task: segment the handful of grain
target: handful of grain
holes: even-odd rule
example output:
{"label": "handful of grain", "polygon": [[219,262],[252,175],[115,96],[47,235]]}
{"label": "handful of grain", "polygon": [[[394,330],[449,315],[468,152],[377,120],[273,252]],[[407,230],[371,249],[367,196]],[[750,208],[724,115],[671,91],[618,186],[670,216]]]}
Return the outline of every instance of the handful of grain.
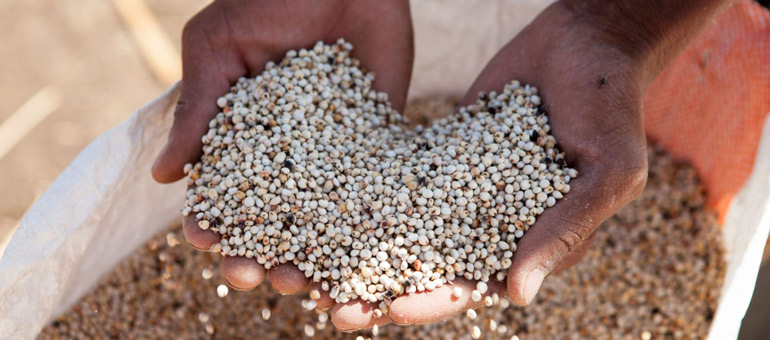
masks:
{"label": "handful of grain", "polygon": [[[402,294],[435,289],[459,277],[480,281],[480,291],[491,278],[503,281],[518,241],[546,208],[552,206],[570,190],[569,183],[578,173],[568,167],[553,137],[536,88],[513,81],[500,92],[481,93],[476,103],[425,128],[409,129],[403,116],[391,109],[387,96],[372,89],[373,74],[368,74],[350,54],[352,46],[340,39],[334,46],[318,42],[311,50],[289,51],[280,63],[268,63],[263,73],[255,78],[241,78],[217,103],[222,110],[209,124],[209,131],[202,138],[204,152],[200,162],[184,167],[190,179],[183,215],[195,214],[199,226],[221,234],[221,242],[213,249],[225,255],[253,258],[267,269],[291,262],[341,304],[354,299],[376,302],[386,310],[388,300]],[[477,302],[483,292],[475,291],[472,296]]]}

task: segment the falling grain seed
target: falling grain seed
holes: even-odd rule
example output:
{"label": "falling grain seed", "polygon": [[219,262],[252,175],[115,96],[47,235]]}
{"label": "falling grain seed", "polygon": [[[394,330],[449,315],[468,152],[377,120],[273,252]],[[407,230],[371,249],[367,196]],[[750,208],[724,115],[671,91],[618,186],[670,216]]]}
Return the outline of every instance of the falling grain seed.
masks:
{"label": "falling grain seed", "polygon": [[315,328],[311,325],[305,325],[304,328],[305,335],[309,337],[313,337],[315,334]]}
{"label": "falling grain seed", "polygon": [[228,287],[224,285],[220,284],[217,288],[216,290],[217,294],[220,298],[223,298],[227,296],[229,291]]}
{"label": "falling grain seed", "polygon": [[211,268],[207,267],[202,270],[201,275],[205,280],[208,280],[213,277],[213,272]]}
{"label": "falling grain seed", "polygon": [[267,308],[264,308],[261,313],[262,319],[266,321],[270,319],[271,315],[271,310]]}

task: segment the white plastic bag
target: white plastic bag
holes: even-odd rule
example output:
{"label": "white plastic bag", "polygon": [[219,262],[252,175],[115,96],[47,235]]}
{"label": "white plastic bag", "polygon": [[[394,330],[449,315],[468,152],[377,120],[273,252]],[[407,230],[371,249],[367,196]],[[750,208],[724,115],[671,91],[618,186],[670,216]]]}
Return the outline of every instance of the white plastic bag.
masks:
{"label": "white plastic bag", "polygon": [[172,111],[179,91],[178,86],[174,86],[158,98],[138,110],[127,120],[98,138],[82,151],[25,215],[0,261],[0,339],[33,339],[42,327],[51,317],[64,311],[92,288],[99,278],[150,237],[179,219],[179,208],[183,201],[184,181],[164,186],[153,182],[149,175],[154,158],[162,146],[172,122]]}
{"label": "white plastic bag", "polygon": [[[150,168],[155,157],[165,142],[179,88],[174,86],[156,99],[138,110],[129,119],[98,138],[81,153],[26,214],[0,261],[0,339],[33,339],[47,321],[66,310],[119,262],[153,235],[179,220],[184,195],[184,181],[169,185],[156,184],[150,177]],[[418,0],[412,2],[416,40],[416,58],[410,97],[437,94],[462,94],[494,53],[551,1],[538,0],[522,1],[457,1]],[[765,119],[757,154],[751,175],[731,202],[723,223],[728,267],[724,286],[709,339],[735,339],[752,294],[763,250],[770,228],[770,120]]]}

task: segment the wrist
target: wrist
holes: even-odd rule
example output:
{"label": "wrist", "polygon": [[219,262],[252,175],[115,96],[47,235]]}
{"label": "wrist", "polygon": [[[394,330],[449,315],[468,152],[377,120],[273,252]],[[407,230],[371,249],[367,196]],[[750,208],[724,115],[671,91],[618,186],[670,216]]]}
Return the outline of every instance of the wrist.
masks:
{"label": "wrist", "polygon": [[605,44],[612,46],[635,62],[641,69],[645,84],[651,83],[660,71],[667,65],[693,40],[700,34],[717,15],[732,4],[735,0],[676,0],[662,1],[610,0],[561,0],[560,4],[568,10],[573,19],[592,28],[595,38]]}

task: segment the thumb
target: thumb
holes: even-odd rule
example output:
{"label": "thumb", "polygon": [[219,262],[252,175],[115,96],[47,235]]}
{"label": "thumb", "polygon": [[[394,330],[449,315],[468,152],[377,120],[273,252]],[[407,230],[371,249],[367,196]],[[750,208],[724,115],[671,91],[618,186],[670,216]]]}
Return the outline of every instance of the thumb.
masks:
{"label": "thumb", "polygon": [[625,168],[627,170],[605,171],[590,171],[569,182],[570,192],[553,207],[546,210],[526,233],[518,244],[507,278],[507,289],[513,303],[522,306],[530,304],[537,295],[545,278],[552,273],[563,270],[574,264],[586,253],[595,237],[598,226],[625,205],[640,194],[646,180],[646,162],[642,169]]}
{"label": "thumb", "polygon": [[[247,71],[237,51],[225,45],[224,39],[213,39],[197,26],[194,18],[185,28],[182,39],[183,76],[180,97],[174,112],[174,122],[169,134],[167,143],[156,159],[152,169],[152,176],[159,183],[169,183],[184,177],[183,166],[187,163],[193,163],[200,157],[202,144],[201,139],[208,129],[209,122],[221,109],[216,106],[217,99],[228,91],[230,84]],[[219,42],[224,46],[216,46]]]}

